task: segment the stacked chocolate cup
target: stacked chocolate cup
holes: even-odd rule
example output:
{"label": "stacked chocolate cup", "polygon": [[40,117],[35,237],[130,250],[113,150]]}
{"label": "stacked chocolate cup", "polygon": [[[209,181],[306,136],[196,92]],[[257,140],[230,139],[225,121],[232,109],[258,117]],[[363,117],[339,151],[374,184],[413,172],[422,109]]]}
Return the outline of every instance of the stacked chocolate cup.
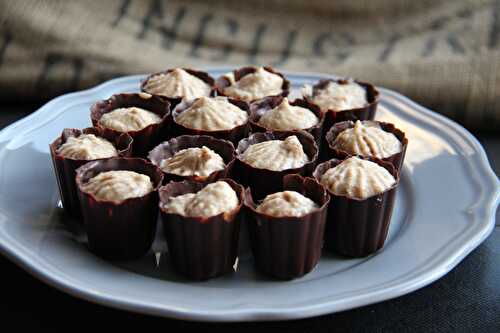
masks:
{"label": "stacked chocolate cup", "polygon": [[290,83],[286,76],[270,67],[242,67],[215,79],[205,72],[188,68],[173,68],[149,75],[140,85],[141,93],[121,93],[95,103],[89,113],[92,127],[81,130],[67,129],[49,146],[63,207],[70,216],[79,220],[87,233],[89,249],[101,257],[111,260],[135,260],[150,251],[160,216],[173,268],[180,274],[191,280],[204,280],[235,272],[241,230],[247,230],[256,269],[270,278],[287,280],[303,276],[316,268],[323,250],[349,257],[369,256],[381,249],[386,239],[408,141],[403,132],[390,123],[374,121],[380,94],[373,85],[351,79],[323,80],[304,88],[302,98],[289,101]]}

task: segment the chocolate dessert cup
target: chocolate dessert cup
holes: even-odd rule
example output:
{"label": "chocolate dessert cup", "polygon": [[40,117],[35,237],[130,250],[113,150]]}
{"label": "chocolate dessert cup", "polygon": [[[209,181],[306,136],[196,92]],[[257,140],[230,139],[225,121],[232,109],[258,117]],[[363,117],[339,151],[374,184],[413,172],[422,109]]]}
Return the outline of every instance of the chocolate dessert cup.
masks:
{"label": "chocolate dessert cup", "polygon": [[[90,162],[77,169],[76,180],[80,202],[88,238],[88,244],[91,251],[104,258],[115,260],[130,260],[138,258],[146,254],[150,248],[155,237],[158,213],[158,194],[157,189],[161,186],[163,175],[160,169],[145,160],[138,158],[112,158]],[[93,177],[97,176],[99,173],[114,170],[129,170],[149,176],[153,184],[153,191],[143,196],[130,198],[120,202],[98,200],[91,194],[82,191],[81,187]]]}
{"label": "chocolate dessert cup", "polygon": [[[290,91],[290,81],[281,73],[273,69],[272,67],[264,66],[263,68],[267,71],[271,73],[275,74],[279,76],[283,79],[283,83],[281,88],[282,92],[276,96],[281,96],[285,97],[289,95]],[[218,96],[227,96],[223,90],[232,84],[224,75],[216,79],[215,86]],[[234,76],[235,81],[238,81],[246,75],[251,74],[255,72],[257,68],[252,66],[248,66],[237,69],[232,72]],[[235,99],[239,98],[228,96]]]}
{"label": "chocolate dessert cup", "polygon": [[[164,232],[167,240],[168,250],[174,267],[179,273],[192,280],[205,280],[232,272],[238,252],[238,248],[240,221],[242,217],[242,209],[244,194],[244,187],[229,179],[221,179],[229,184],[237,194],[240,204],[232,211],[208,217],[190,217],[166,212],[160,207]],[[207,185],[189,180],[180,182],[171,182],[159,189],[160,202],[166,203],[172,197],[197,192]]]}
{"label": "chocolate dessert cup", "polygon": [[170,103],[164,98],[160,96],[152,95],[145,93],[124,93],[112,95],[109,99],[96,102],[91,108],[91,119],[93,126],[102,128],[106,135],[114,136],[118,136],[123,133],[100,125],[99,122],[103,114],[108,113],[118,108],[137,107],[150,111],[160,116],[161,120],[159,123],[151,124],[140,130],[127,132],[133,139],[133,155],[136,157],[145,157],[150,150],[168,137],[170,118]]}
{"label": "chocolate dessert cup", "polygon": [[[299,174],[303,176],[308,176],[312,174],[318,158],[318,148],[313,136],[304,131],[293,131],[289,132],[275,132],[255,133],[246,138],[241,140],[238,145],[236,151],[236,161],[234,169],[234,177],[244,186],[250,186],[254,199],[259,200],[265,197],[265,195],[279,191],[283,186],[283,177],[288,174]],[[309,162],[298,168],[287,169],[280,171],[275,171],[267,169],[260,169],[252,166],[243,161],[240,157],[251,145],[271,140],[283,140],[292,135],[297,137],[309,159]]]}
{"label": "chocolate dessert cup", "polygon": [[288,190],[298,192],[314,201],[319,206],[314,211],[300,217],[278,217],[261,213],[256,211],[257,204],[253,200],[251,192],[248,188],[245,195],[246,220],[249,230],[252,250],[257,268],[265,274],[280,279],[292,279],[300,277],[310,272],[317,264],[321,255],[325,223],[327,215],[327,210],[330,198],[323,186],[311,178],[304,178],[298,175],[286,175],[283,180],[283,186],[282,191]]}
{"label": "chocolate dessert cup", "polygon": [[204,146],[212,150],[221,156],[226,166],[223,170],[214,171],[209,176],[199,176],[195,175],[189,176],[183,176],[163,171],[164,173],[164,183],[175,181],[190,180],[203,183],[209,183],[219,179],[229,177],[233,165],[235,160],[235,148],[231,142],[209,136],[201,135],[185,135],[176,137],[164,142],[157,146],[149,153],[148,158],[152,163],[159,167],[161,166],[161,162],[164,160],[174,156],[177,152],[181,150],[195,147],[200,148]]}
{"label": "chocolate dessert cup", "polygon": [[[346,110],[322,110],[325,114],[326,112],[324,128],[328,129],[335,123],[348,120],[373,120],[375,116],[379,100],[380,94],[373,84],[355,80],[353,81],[365,88],[367,105],[365,107]],[[311,88],[313,96],[302,96],[313,105],[314,103],[312,98],[317,90],[322,90],[331,82],[335,82],[338,84],[349,84],[350,80],[344,78],[336,80],[328,79],[321,80]]]}
{"label": "chocolate dessert cup", "polygon": [[117,136],[112,135],[98,128],[91,127],[82,130],[76,129],[64,129],[60,137],[54,140],[49,146],[61,200],[65,211],[69,215],[77,218],[81,217],[81,213],[76,184],[75,179],[76,173],[76,169],[91,160],[79,160],[66,158],[57,153],[58,148],[65,143],[69,137],[78,137],[83,134],[93,134],[98,137],[106,139],[114,145],[118,152],[118,156],[125,157],[130,157],[132,153],[132,139],[130,135],[123,133]]}
{"label": "chocolate dessert cup", "polygon": [[[258,123],[262,115],[280,105],[284,97],[282,96],[270,96],[256,101],[250,104],[250,119],[249,119],[251,127],[253,133],[258,132],[287,132],[291,131],[276,130],[262,126]],[[320,144],[324,119],[324,114],[317,105],[311,103],[304,99],[297,99],[290,103],[290,105],[302,107],[307,109],[314,113],[318,117],[319,121],[317,125],[305,129],[301,129],[311,134],[315,138],[318,145]]]}
{"label": "chocolate dessert cup", "polygon": [[[211,91],[210,96],[215,96],[215,79],[206,72],[188,68],[182,68],[183,70],[205,82],[211,87]],[[166,74],[170,72],[176,68],[172,68],[164,71],[153,73],[144,79],[141,83],[141,91],[147,93],[155,95],[156,94],[151,93],[146,90],[145,87],[149,79],[154,76],[162,74]],[[184,96],[161,96],[168,100],[171,105],[171,109],[172,109],[183,100]],[[156,95],[157,97],[162,95]]]}
{"label": "chocolate dessert cup", "polygon": [[[374,162],[388,170],[396,179],[396,183],[389,189],[381,193],[362,200],[342,195],[336,195],[327,190],[330,195],[330,200],[325,230],[324,245],[324,249],[349,257],[364,257],[374,253],[383,247],[388,232],[396,196],[396,191],[399,184],[399,177],[397,172],[391,163],[372,158],[359,157]],[[331,168],[342,162],[342,160],[332,159],[318,165],[313,174],[314,178],[321,183],[321,178],[326,171]]]}
{"label": "chocolate dessert cup", "polygon": [[[176,122],[178,115],[189,108],[197,99],[189,101],[183,101],[175,107],[172,113],[172,131],[174,136],[187,135],[206,135],[232,142],[235,146],[243,138],[247,136],[250,130],[250,125],[248,121],[244,124],[232,128],[227,130],[219,130],[211,131],[192,128],[184,126]],[[246,102],[228,98],[228,102],[229,102],[245,112],[250,116],[249,106]]]}
{"label": "chocolate dessert cup", "polygon": [[[395,127],[395,125],[391,123],[376,121],[370,121],[371,122],[378,124],[382,130],[394,134],[397,139],[401,142],[401,151],[388,157],[381,159],[381,160],[392,163],[399,173],[403,165],[405,155],[408,143],[408,139],[406,137],[404,132]],[[327,133],[325,137],[327,145],[326,154],[328,159],[334,158],[343,159],[353,155],[343,150],[339,149],[333,147],[333,143],[337,137],[338,134],[347,129],[354,127],[354,121],[343,121],[333,125]]]}

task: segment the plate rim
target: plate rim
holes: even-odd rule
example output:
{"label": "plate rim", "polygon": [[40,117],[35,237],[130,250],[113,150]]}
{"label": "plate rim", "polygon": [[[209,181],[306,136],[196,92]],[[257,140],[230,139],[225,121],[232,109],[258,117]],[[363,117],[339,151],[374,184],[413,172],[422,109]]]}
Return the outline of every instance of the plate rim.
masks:
{"label": "plate rim", "polygon": [[[386,289],[379,290],[370,294],[351,298],[349,302],[345,301],[341,304],[324,302],[317,304],[278,309],[259,307],[255,308],[249,307],[231,309],[231,311],[192,311],[180,308],[155,306],[139,300],[132,302],[97,293],[74,284],[43,269],[24,253],[21,247],[0,237],[0,250],[5,256],[31,274],[45,283],[71,295],[91,302],[125,310],[147,314],[187,320],[210,321],[286,320],[302,318],[350,309],[394,298],[423,287],[442,277],[452,269],[475,248],[491,234],[495,224],[495,214],[500,198],[500,182],[492,169],[483,147],[471,133],[456,122],[418,104],[402,94],[385,88],[377,87],[383,94],[401,102],[443,125],[442,130],[459,134],[463,140],[469,143],[476,153],[473,159],[480,168],[481,181],[489,186],[485,190],[485,198],[474,210],[481,218],[480,225],[474,236],[440,263],[436,264],[409,280]],[[132,80],[138,80],[147,76],[141,74],[124,76],[109,80],[89,89],[64,94],[51,100],[31,114],[9,125],[0,131],[0,138],[8,135],[18,127],[29,121],[38,114],[48,109],[53,105],[66,99],[95,93],[121,81]],[[286,75],[315,78],[336,77],[332,75],[304,72],[282,71]],[[230,67],[204,67],[205,71],[220,72],[228,71]]]}

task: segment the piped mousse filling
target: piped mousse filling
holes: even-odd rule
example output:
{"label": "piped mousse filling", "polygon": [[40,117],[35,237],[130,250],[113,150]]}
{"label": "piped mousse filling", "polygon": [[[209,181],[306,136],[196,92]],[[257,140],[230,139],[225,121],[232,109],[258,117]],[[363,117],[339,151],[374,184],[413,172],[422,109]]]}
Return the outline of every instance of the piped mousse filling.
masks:
{"label": "piped mousse filling", "polygon": [[120,170],[114,170],[99,173],[99,174],[89,179],[86,183],[82,184],[81,189],[84,192],[93,195],[97,201],[111,201],[119,203],[127,199],[132,198],[141,197],[153,191],[153,184],[149,176],[132,171]]}
{"label": "piped mousse filling", "polygon": [[195,193],[189,193],[174,197],[171,197],[166,203],[162,203],[162,208],[165,212],[190,217],[209,217],[224,213],[230,212],[239,206],[239,200],[236,193],[229,184],[223,181],[217,181],[217,182],[209,184],[199,191]]}
{"label": "piped mousse filling", "polygon": [[77,160],[91,160],[118,156],[118,152],[112,143],[105,139],[94,135],[95,134],[83,134],[77,137],[69,137],[64,144],[61,145],[57,150],[57,154],[65,158]]}
{"label": "piped mousse filling", "polygon": [[315,202],[303,195],[295,191],[284,191],[282,192],[277,192],[266,196],[262,202],[256,207],[256,211],[260,213],[276,217],[301,217],[312,212],[318,208],[318,206]]}
{"label": "piped mousse filling", "polygon": [[246,163],[255,168],[262,169],[266,169],[274,171],[280,171],[288,169],[292,169],[301,167],[308,163],[309,159],[307,155],[304,151],[302,145],[296,136],[292,135],[283,140],[271,140],[251,145],[244,152],[240,157],[241,160]]}
{"label": "piped mousse filling", "polygon": [[350,157],[334,167],[326,171],[321,178],[321,184],[327,188],[332,194],[362,200],[384,192],[391,188],[396,182],[394,176],[387,170],[374,162],[362,159],[358,157]]}

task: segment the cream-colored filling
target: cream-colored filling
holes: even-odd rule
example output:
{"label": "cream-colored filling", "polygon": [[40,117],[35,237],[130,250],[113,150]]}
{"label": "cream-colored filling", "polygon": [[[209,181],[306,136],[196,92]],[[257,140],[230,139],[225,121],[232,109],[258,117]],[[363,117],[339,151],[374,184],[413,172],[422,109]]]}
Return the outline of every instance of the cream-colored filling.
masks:
{"label": "cream-colored filling", "polygon": [[144,90],[152,94],[160,95],[172,98],[177,97],[182,97],[189,100],[204,96],[209,96],[211,91],[210,85],[197,77],[180,68],[176,68],[169,72],[155,75],[148,79],[144,86]]}
{"label": "cream-colored filling", "polygon": [[234,210],[239,205],[239,200],[236,193],[229,184],[223,181],[217,181],[217,182],[206,185],[203,189],[195,193],[190,193],[170,198],[168,202],[162,205],[162,209],[168,213],[177,214],[190,217],[209,217]]}
{"label": "cream-colored filling", "polygon": [[57,154],[63,157],[76,160],[91,160],[103,158],[108,158],[118,156],[118,152],[111,142],[101,137],[97,137],[93,134],[83,134],[77,137],[69,137],[66,142],[57,149]]}
{"label": "cream-colored filling", "polygon": [[376,123],[370,122],[366,122],[364,123],[358,120],[353,127],[345,130],[338,134],[333,143],[333,147],[337,149],[342,150],[354,155],[368,156],[380,158],[386,158],[400,152],[402,148],[402,144],[401,143],[394,134],[382,130]]}
{"label": "cream-colored filling", "polygon": [[262,67],[258,67],[255,72],[244,76],[239,80],[235,82],[234,75],[226,75],[231,84],[223,90],[224,94],[247,101],[251,101],[268,96],[277,95],[282,92],[283,78],[276,74],[269,72]]}
{"label": "cream-colored filling", "polygon": [[282,170],[298,168],[303,166],[310,160],[304,151],[300,142],[296,136],[290,136],[283,140],[271,140],[259,143],[249,146],[240,158],[241,160],[255,168],[272,170],[273,171],[282,171]]}
{"label": "cream-colored filling", "polygon": [[334,167],[326,171],[321,178],[321,184],[325,186],[329,191],[335,195],[341,195],[362,200],[384,192],[393,186],[396,182],[395,178],[384,168],[373,162],[361,159],[357,157],[350,157]]}
{"label": "cream-colored filling", "polygon": [[218,97],[212,98],[204,97],[200,97],[187,109],[178,114],[175,121],[179,124],[189,128],[208,131],[229,130],[246,123],[248,119],[248,115],[247,113],[231,103],[224,97]]}
{"label": "cream-colored filling", "polygon": [[319,106],[324,113],[329,110],[342,111],[365,107],[368,103],[366,97],[366,89],[354,81],[350,81],[346,84],[340,84],[336,82],[330,82],[322,89],[314,91],[308,90],[312,93],[309,96],[313,103]]}
{"label": "cream-colored filling", "polygon": [[82,191],[93,195],[98,201],[108,201],[121,202],[127,199],[132,198],[141,197],[153,191],[153,185],[149,176],[131,171],[118,170],[100,173],[81,186]]}
{"label": "cream-colored filling", "polygon": [[256,211],[268,215],[279,217],[300,217],[312,212],[319,207],[315,202],[299,193],[294,191],[285,191],[271,194],[266,196],[260,205],[257,206]]}
{"label": "cream-colored filling", "polygon": [[200,176],[205,177],[216,171],[225,169],[225,164],[223,158],[217,153],[205,146],[200,148],[196,147],[183,149],[175,153],[175,155],[160,162],[160,168],[165,172],[182,176]]}
{"label": "cream-colored filling", "polygon": [[309,109],[298,106],[293,106],[289,104],[288,98],[283,98],[282,102],[276,107],[262,115],[258,122],[258,124],[268,129],[277,130],[292,130],[307,129],[318,124],[319,120],[317,116]]}
{"label": "cream-colored filling", "polygon": [[161,120],[160,116],[150,111],[136,107],[129,107],[125,108],[119,108],[107,113],[103,114],[99,122],[101,126],[121,132],[138,131],[152,124],[159,123]]}

